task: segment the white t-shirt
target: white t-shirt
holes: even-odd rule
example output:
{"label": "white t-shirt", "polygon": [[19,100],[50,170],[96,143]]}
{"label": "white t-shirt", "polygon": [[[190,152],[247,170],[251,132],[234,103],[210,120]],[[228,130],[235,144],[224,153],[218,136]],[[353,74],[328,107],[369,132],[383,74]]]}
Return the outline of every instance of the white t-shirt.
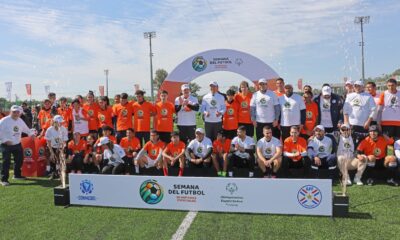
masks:
{"label": "white t-shirt", "polygon": [[359,93],[354,92],[347,95],[346,99],[344,104],[343,113],[349,116],[349,121],[350,125],[363,126],[368,119],[370,117],[374,118],[376,114],[376,105],[374,100],[370,94],[365,92]]}
{"label": "white t-shirt", "polygon": [[78,132],[82,135],[85,135],[89,133],[88,123],[89,122],[83,119],[84,115],[82,113],[82,109],[81,107],[77,113],[74,108],[73,110],[72,108],[72,121],[74,129],[74,132]]}
{"label": "white t-shirt", "polygon": [[14,120],[10,115],[5,117],[0,120],[0,143],[4,143],[11,140],[11,144],[14,145],[19,144],[21,141],[21,134],[24,133],[28,134],[30,136],[34,135],[25,123],[20,117],[16,120]]}
{"label": "white t-shirt", "polygon": [[339,138],[337,153],[338,157],[340,155],[347,157],[345,158],[350,158],[354,157],[354,143],[351,136],[350,136],[347,138],[341,135]]}
{"label": "white t-shirt", "polygon": [[[204,115],[204,112],[208,112],[210,116],[204,116],[205,123],[206,122],[210,122],[214,123],[222,121],[222,117],[226,111],[225,100],[224,96],[217,92],[213,95],[212,93],[209,93],[204,96],[202,100],[201,109],[201,111]],[[221,116],[216,116],[217,112],[219,112]]]}
{"label": "white t-shirt", "polygon": [[282,146],[282,144],[280,140],[274,137],[272,137],[270,141],[267,141],[265,137],[262,137],[257,143],[257,148],[260,149],[264,157],[268,159],[272,158],[275,155],[277,146],[278,147],[281,148]]}
{"label": "white t-shirt", "polygon": [[286,95],[282,95],[279,99],[279,103],[281,107],[281,126],[287,126],[300,125],[301,123],[301,116],[300,111],[306,109],[304,101],[300,95],[294,93],[291,97],[287,97]]}
{"label": "white t-shirt", "polygon": [[275,111],[274,107],[275,105],[279,105],[278,99],[275,93],[269,90],[267,90],[264,94],[260,91],[254,92],[250,102],[250,107],[255,107],[256,109],[256,121],[262,123],[272,123],[275,119]]}
{"label": "white t-shirt", "polygon": [[[236,137],[235,136],[231,142],[232,147],[233,146],[236,146],[236,144],[246,149],[253,149],[255,145],[254,141],[252,137],[246,136],[244,140],[243,140],[237,136]],[[238,150],[239,151],[235,151],[234,154],[242,158],[247,158],[249,157],[249,153],[245,152],[241,152]]]}
{"label": "white t-shirt", "polygon": [[394,147],[395,155],[398,161],[399,159],[400,161],[400,139],[398,140],[394,143]]}
{"label": "white t-shirt", "polygon": [[197,139],[193,139],[189,144],[187,148],[192,150],[195,155],[196,156],[201,158],[205,156],[208,150],[208,149],[212,148],[212,144],[211,140],[207,137],[204,136],[203,140],[200,143]]}
{"label": "white t-shirt", "polygon": [[46,140],[51,142],[51,147],[54,148],[61,148],[63,144],[63,142],[67,142],[68,140],[68,131],[64,126],[60,126],[58,130],[53,126],[51,126],[46,130],[45,137]]}
{"label": "white t-shirt", "polygon": [[329,156],[330,155],[331,155],[333,144],[332,146],[332,141],[329,137],[325,136],[324,137],[324,138],[320,140],[319,139],[315,137],[309,140],[308,146],[313,152],[314,157],[324,158]]}
{"label": "white t-shirt", "polygon": [[[383,99],[383,103],[379,103],[383,105],[382,112],[382,121],[385,122],[389,121],[390,122],[400,122],[400,91],[398,91],[394,94],[393,94],[386,90],[383,94],[384,94]],[[386,124],[389,125],[393,125],[391,124]]]}
{"label": "white t-shirt", "polygon": [[113,153],[112,153],[110,149],[108,149],[104,150],[103,154],[103,158],[109,160],[108,163],[108,165],[114,165],[114,166],[119,163],[124,163],[124,160],[122,159],[125,155],[125,152],[122,147],[121,148],[118,144],[114,144]]}
{"label": "white t-shirt", "polygon": [[321,125],[322,125],[326,128],[332,128],[333,126],[331,112],[331,102],[330,104],[331,99],[326,99],[321,96],[320,99],[320,103],[321,121]]}
{"label": "white t-shirt", "polygon": [[[186,108],[182,106],[180,110],[177,113],[177,125],[182,126],[191,126],[196,125],[196,115],[197,111],[194,111],[191,109]],[[188,103],[188,104],[193,105],[198,104],[198,100],[197,98],[192,96],[193,95],[189,95],[188,99],[187,97]],[[181,105],[180,104],[179,98],[180,99],[186,100],[185,99],[182,94],[182,96],[177,97],[175,100],[175,106]]]}

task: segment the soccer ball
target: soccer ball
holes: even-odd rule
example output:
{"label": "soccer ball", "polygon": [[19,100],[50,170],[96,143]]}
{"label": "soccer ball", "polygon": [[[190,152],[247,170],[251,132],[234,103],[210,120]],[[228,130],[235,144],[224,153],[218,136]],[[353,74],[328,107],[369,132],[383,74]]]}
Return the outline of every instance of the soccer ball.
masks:
{"label": "soccer ball", "polygon": [[154,180],[148,180],[144,182],[143,182],[140,187],[140,195],[143,201],[149,204],[155,204],[159,203],[162,199],[164,194],[163,191],[162,187]]}

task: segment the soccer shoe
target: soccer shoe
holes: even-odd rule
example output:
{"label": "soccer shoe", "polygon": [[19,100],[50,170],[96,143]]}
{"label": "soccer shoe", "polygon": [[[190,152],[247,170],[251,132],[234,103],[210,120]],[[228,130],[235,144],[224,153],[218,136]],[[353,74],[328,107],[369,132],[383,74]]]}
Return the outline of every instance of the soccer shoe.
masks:
{"label": "soccer shoe", "polygon": [[13,176],[13,180],[26,180],[27,178],[23,176]]}
{"label": "soccer shoe", "polygon": [[368,178],[367,180],[367,184],[368,186],[372,186],[374,184],[374,180],[372,178]]}
{"label": "soccer shoe", "polygon": [[222,171],[218,171],[217,173],[218,177],[222,177]]}
{"label": "soccer shoe", "polygon": [[1,185],[5,187],[10,185],[11,184],[7,181],[1,181]]}
{"label": "soccer shoe", "polygon": [[254,176],[254,172],[249,172],[249,178],[253,178]]}
{"label": "soccer shoe", "polygon": [[349,179],[351,178],[348,178],[346,184],[347,186],[351,186],[352,184],[351,180]]}
{"label": "soccer shoe", "polygon": [[364,185],[362,181],[360,181],[362,180],[356,177],[354,179],[354,183],[359,186],[360,186]]}
{"label": "soccer shoe", "polygon": [[399,186],[398,182],[392,178],[388,179],[387,178],[387,183],[392,186]]}

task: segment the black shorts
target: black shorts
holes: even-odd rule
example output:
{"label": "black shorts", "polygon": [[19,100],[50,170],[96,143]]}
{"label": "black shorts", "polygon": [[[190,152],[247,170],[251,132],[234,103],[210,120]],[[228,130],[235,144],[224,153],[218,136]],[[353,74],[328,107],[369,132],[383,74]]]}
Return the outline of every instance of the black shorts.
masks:
{"label": "black shorts", "polygon": [[[223,129],[224,133],[226,137],[226,138],[231,140],[235,137],[237,136],[237,131],[236,129],[232,130],[227,130]],[[247,135],[247,132],[246,133]]]}

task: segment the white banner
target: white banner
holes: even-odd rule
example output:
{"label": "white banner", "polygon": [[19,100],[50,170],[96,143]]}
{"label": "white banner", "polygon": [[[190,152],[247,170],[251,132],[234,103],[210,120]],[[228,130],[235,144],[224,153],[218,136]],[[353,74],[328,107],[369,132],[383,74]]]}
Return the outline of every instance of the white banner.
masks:
{"label": "white banner", "polygon": [[11,100],[12,86],[12,82],[5,82],[6,88],[7,98],[10,102]]}
{"label": "white banner", "polygon": [[70,190],[70,204],[82,205],[139,208],[181,210],[227,212],[264,213],[281,214],[316,215],[332,216],[332,193],[331,180],[311,179],[278,179],[232,178],[169,177],[155,176],[98,175],[81,174],[69,174]]}
{"label": "white banner", "polygon": [[47,96],[50,92],[50,86],[49,85],[45,85],[44,88],[45,88],[46,98]]}

